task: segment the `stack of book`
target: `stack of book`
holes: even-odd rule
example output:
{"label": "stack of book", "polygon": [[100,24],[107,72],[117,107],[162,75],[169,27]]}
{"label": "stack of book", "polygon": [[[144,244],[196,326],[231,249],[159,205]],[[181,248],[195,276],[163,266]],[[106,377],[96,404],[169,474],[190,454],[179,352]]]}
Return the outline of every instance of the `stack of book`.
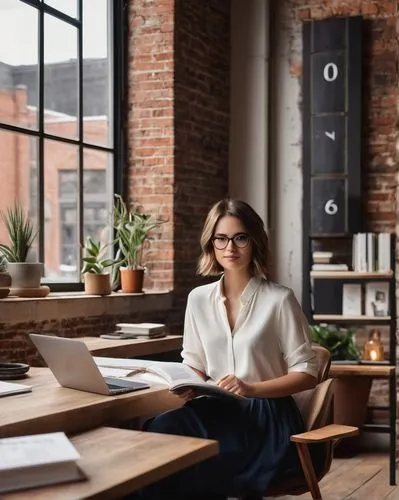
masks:
{"label": "stack of book", "polygon": [[63,432],[52,433],[0,439],[0,493],[31,488],[40,486],[81,480],[86,478],[76,463],[81,456]]}
{"label": "stack of book", "polygon": [[101,335],[102,338],[113,339],[121,339],[144,338],[157,338],[166,336],[165,329],[165,325],[156,323],[117,323],[116,326],[116,330],[111,334]]}
{"label": "stack of book", "polygon": [[313,271],[348,271],[348,265],[344,263],[334,262],[334,253],[329,251],[314,251],[312,254],[313,263],[312,268]]}

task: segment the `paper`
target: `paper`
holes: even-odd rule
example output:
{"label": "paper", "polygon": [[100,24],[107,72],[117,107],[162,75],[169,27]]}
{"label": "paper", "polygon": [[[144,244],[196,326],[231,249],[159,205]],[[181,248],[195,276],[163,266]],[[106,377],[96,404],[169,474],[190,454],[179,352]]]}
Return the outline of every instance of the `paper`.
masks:
{"label": "paper", "polygon": [[104,377],[112,377],[117,378],[128,377],[133,374],[138,372],[142,370],[115,368],[98,366],[99,370],[103,376]]}
{"label": "paper", "polygon": [[0,381],[0,397],[3,396],[28,392],[32,392],[32,387],[27,385],[2,381]]}

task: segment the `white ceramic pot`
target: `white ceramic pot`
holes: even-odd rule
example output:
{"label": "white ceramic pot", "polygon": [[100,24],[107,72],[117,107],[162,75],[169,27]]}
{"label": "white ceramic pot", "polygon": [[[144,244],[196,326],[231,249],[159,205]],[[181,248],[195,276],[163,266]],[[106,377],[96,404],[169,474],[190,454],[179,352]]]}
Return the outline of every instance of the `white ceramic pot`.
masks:
{"label": "white ceramic pot", "polygon": [[14,288],[39,288],[40,286],[41,279],[44,273],[44,264],[40,263],[28,262],[20,263],[7,263],[7,270],[11,277],[11,286]]}

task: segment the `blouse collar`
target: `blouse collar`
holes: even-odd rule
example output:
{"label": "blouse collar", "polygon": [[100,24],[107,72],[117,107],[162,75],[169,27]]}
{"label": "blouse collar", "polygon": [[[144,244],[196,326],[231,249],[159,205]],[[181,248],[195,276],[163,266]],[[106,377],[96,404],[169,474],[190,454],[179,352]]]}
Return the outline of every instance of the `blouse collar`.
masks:
{"label": "blouse collar", "polygon": [[[260,285],[263,278],[257,277],[252,277],[247,284],[242,293],[240,299],[242,305],[248,303]],[[223,293],[223,286],[224,276],[222,276],[218,284],[218,296],[223,302],[227,300]]]}

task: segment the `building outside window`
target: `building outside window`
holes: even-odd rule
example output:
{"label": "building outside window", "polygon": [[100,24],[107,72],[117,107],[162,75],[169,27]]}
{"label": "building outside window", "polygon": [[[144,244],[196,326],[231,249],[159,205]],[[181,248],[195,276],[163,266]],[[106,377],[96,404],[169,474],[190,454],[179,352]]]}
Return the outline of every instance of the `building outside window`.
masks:
{"label": "building outside window", "polygon": [[[121,106],[123,86],[123,58],[124,2],[109,0],[1,0],[0,5],[0,166],[4,182],[0,183],[0,209],[5,210],[17,201],[21,203],[40,231],[29,258],[45,262],[45,275],[43,281],[51,284],[54,289],[63,284],[69,289],[80,288],[80,267],[82,247],[86,236],[109,238],[113,232],[109,228],[114,192],[119,191],[121,166],[123,161]],[[4,226],[0,224],[0,242],[8,242]]]}

